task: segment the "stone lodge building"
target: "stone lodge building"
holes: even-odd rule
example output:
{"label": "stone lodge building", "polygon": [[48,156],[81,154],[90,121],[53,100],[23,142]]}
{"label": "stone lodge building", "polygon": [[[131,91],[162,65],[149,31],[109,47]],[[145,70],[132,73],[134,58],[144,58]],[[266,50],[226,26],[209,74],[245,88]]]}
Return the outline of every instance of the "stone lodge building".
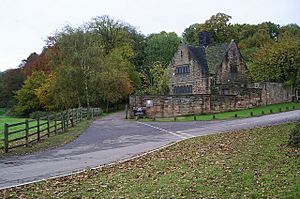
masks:
{"label": "stone lodge building", "polygon": [[246,67],[240,52],[234,40],[229,43],[223,43],[215,45],[210,45],[210,34],[202,31],[199,35],[199,46],[193,46],[180,43],[178,48],[169,66],[169,74],[170,78],[169,85],[170,94],[166,96],[130,96],[129,104],[130,116],[133,116],[132,107],[145,107],[147,117],[167,117],[196,114],[213,113],[270,104],[292,101],[295,96],[295,90],[292,88],[284,88],[281,83],[267,82],[250,83],[245,77]]}

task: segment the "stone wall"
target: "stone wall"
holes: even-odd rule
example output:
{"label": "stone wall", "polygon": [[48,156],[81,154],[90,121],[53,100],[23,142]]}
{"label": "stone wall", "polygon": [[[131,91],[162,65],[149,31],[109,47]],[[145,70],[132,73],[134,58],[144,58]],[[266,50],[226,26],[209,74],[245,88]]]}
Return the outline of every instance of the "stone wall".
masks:
{"label": "stone wall", "polygon": [[[129,103],[129,113],[132,118],[134,113],[132,111],[133,107],[146,107],[146,116],[150,118],[155,117],[169,117],[185,115],[201,114],[222,112],[241,109],[250,108],[263,105],[292,101],[294,94],[293,89],[284,89],[282,85],[277,83],[265,82],[266,83],[250,84],[248,85],[247,92],[245,90],[241,96],[241,94],[235,95],[213,95],[209,94],[185,95],[152,96],[130,96]],[[152,100],[154,106],[150,107],[147,107],[147,100]]]}
{"label": "stone wall", "polygon": [[290,87],[285,88],[282,83],[270,82],[258,82],[260,83],[256,83],[248,84],[248,88],[256,89],[258,88],[262,90],[261,97],[263,105],[274,104],[289,101],[295,100],[296,96],[296,93],[294,88]]}

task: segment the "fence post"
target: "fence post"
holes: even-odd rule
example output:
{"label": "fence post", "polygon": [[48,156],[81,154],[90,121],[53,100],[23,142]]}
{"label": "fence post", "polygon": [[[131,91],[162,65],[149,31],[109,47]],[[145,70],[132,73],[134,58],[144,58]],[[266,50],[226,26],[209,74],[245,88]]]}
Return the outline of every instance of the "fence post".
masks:
{"label": "fence post", "polygon": [[38,116],[37,121],[37,140],[39,143],[40,139],[40,119]]}
{"label": "fence post", "polygon": [[67,116],[66,121],[66,127],[68,130],[69,126],[70,114],[70,112],[68,109],[66,112]]}
{"label": "fence post", "polygon": [[50,125],[49,116],[47,116],[47,136],[50,137]]}
{"label": "fence post", "polygon": [[78,117],[79,117],[78,113],[78,109],[79,108],[75,109],[76,115],[76,122],[74,123],[78,123]]}
{"label": "fence post", "polygon": [[64,119],[63,112],[60,113],[61,119],[61,126],[62,132],[66,131],[64,129]]}
{"label": "fence post", "polygon": [[54,124],[55,132],[55,136],[57,133],[57,114],[54,114]]}
{"label": "fence post", "polygon": [[194,121],[198,120],[197,119],[195,114],[194,117]]}
{"label": "fence post", "polygon": [[91,113],[92,120],[94,117],[94,108],[92,108]]}
{"label": "fence post", "polygon": [[25,138],[26,144],[25,142],[27,148],[29,145],[29,139],[28,141],[29,136],[28,138],[29,132],[29,123],[27,119],[25,122]]}
{"label": "fence post", "polygon": [[74,127],[74,112],[72,108],[71,111],[71,126]]}
{"label": "fence post", "polygon": [[5,153],[8,153],[8,125],[9,124],[5,123],[4,128],[4,141]]}

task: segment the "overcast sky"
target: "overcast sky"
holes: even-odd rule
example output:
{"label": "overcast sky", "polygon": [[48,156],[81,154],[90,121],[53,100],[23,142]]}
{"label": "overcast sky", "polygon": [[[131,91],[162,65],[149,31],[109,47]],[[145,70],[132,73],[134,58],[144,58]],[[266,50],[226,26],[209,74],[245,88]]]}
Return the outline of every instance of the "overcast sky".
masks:
{"label": "overcast sky", "polygon": [[40,53],[44,44],[45,38],[66,25],[78,26],[96,16],[107,15],[116,19],[120,19],[138,28],[142,33],[147,34],[158,32],[164,30],[169,32],[174,31],[180,35],[185,28],[192,24],[197,22],[202,23],[212,15],[221,12],[232,16],[231,23],[247,23],[254,24],[269,21],[282,25],[293,23],[300,25],[300,0],[234,0],[0,0],[0,71],[17,67],[20,63],[22,59],[26,59],[30,53],[35,52]]}

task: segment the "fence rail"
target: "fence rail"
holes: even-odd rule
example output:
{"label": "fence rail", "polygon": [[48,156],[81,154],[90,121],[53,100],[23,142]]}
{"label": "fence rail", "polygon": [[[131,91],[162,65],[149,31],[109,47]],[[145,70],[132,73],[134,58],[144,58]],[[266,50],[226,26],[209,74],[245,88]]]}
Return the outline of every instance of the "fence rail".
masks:
{"label": "fence rail", "polygon": [[36,119],[27,119],[23,122],[11,124],[4,123],[4,138],[0,140],[4,145],[0,148],[4,149],[5,153],[8,153],[10,149],[25,146],[27,147],[34,143],[38,142],[42,139],[49,137],[53,134],[64,132],[69,128],[74,126],[85,118],[87,119],[91,119],[102,114],[102,110],[99,108],[79,108],[75,109],[71,109],[44,117]]}

